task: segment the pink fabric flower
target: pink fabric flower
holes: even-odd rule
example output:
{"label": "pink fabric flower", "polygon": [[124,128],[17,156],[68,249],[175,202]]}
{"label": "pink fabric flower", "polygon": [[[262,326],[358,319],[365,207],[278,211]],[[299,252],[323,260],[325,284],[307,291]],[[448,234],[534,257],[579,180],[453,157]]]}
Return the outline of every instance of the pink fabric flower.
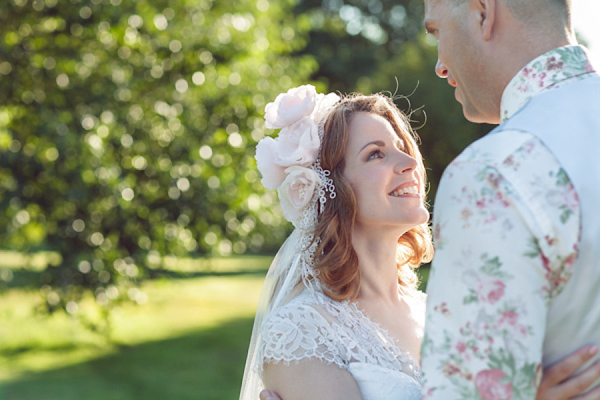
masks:
{"label": "pink fabric flower", "polygon": [[334,93],[330,93],[326,95],[324,94],[318,94],[316,100],[316,104],[313,112],[311,115],[318,124],[321,120],[328,115],[328,111],[341,99],[338,95]]}
{"label": "pink fabric flower", "polygon": [[502,312],[502,315],[500,321],[506,323],[511,326],[516,326],[518,321],[518,314],[513,310],[509,310]]}
{"label": "pink fabric flower", "polygon": [[560,61],[557,60],[555,56],[551,56],[553,57],[548,58],[546,62],[546,69],[550,71],[562,69],[564,65],[564,62]]}
{"label": "pink fabric flower", "polygon": [[568,190],[565,194],[565,199],[564,201],[566,206],[569,210],[574,211],[578,209],[579,207],[579,200],[578,195],[575,189],[571,183],[568,188]]}
{"label": "pink fabric flower", "polygon": [[512,310],[502,311],[501,317],[496,321],[495,325],[495,329],[499,330],[505,330],[512,334],[514,338],[515,337],[525,337],[527,333],[527,327],[524,325],[518,323],[519,316],[516,311]]}
{"label": "pink fabric flower", "polygon": [[590,63],[588,59],[585,64],[585,71],[586,73],[595,72],[595,70],[591,63]]}
{"label": "pink fabric flower", "polygon": [[512,398],[513,390],[510,383],[500,382],[506,377],[503,371],[499,369],[492,369],[490,370],[483,370],[478,373],[475,378],[475,386],[480,397],[484,400],[508,400]]}
{"label": "pink fabric flower", "polygon": [[262,176],[261,182],[265,188],[273,190],[280,186],[285,178],[285,167],[279,165],[279,159],[276,152],[277,141],[270,137],[266,137],[259,142],[256,148],[255,158],[257,162],[257,166]]}
{"label": "pink fabric flower", "polygon": [[279,158],[278,164],[285,167],[295,165],[307,167],[316,161],[320,144],[317,126],[311,117],[304,117],[292,125],[284,128],[280,132],[277,142],[276,152]]}
{"label": "pink fabric flower", "polygon": [[476,290],[479,300],[493,304],[502,298],[506,287],[505,283],[499,280],[494,280],[480,279],[477,284]]}
{"label": "pink fabric flower", "polygon": [[444,376],[448,377],[459,374],[461,373],[460,367],[455,364],[450,362],[446,362],[442,367],[442,372]]}
{"label": "pink fabric flower", "polygon": [[292,166],[285,169],[286,178],[278,189],[280,204],[282,210],[285,218],[295,224],[300,219],[303,210],[312,198],[317,183],[321,181],[315,170],[299,166]]}
{"label": "pink fabric flower", "polygon": [[315,87],[311,85],[304,85],[299,87],[288,90],[288,92],[279,94],[274,101],[267,104],[265,108],[265,118],[266,122],[265,126],[269,129],[279,129],[293,124],[302,118],[311,115],[316,105],[317,95]]}

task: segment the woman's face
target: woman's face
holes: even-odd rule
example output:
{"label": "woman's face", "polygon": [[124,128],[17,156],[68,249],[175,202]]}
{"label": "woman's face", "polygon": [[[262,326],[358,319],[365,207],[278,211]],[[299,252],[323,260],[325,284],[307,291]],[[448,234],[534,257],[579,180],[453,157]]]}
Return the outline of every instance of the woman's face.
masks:
{"label": "woman's face", "polygon": [[430,212],[425,208],[421,188],[421,177],[417,171],[418,162],[404,151],[405,147],[404,141],[397,135],[389,122],[384,118],[376,114],[360,112],[352,117],[349,127],[349,138],[345,155],[345,167],[343,173],[353,190],[357,201],[357,210],[355,224],[356,228],[371,228],[380,229],[387,227],[398,231],[399,236],[415,226],[427,222]]}

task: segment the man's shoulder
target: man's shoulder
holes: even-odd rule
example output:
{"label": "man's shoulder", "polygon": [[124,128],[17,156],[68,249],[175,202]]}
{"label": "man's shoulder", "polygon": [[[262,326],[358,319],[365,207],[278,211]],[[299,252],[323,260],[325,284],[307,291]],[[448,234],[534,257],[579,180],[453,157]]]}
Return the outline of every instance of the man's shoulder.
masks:
{"label": "man's shoulder", "polygon": [[531,143],[537,141],[536,137],[532,134],[528,132],[514,129],[505,130],[496,128],[485,136],[472,143],[458,156],[453,161],[450,165],[470,163],[487,167],[500,168],[505,164],[505,162]]}

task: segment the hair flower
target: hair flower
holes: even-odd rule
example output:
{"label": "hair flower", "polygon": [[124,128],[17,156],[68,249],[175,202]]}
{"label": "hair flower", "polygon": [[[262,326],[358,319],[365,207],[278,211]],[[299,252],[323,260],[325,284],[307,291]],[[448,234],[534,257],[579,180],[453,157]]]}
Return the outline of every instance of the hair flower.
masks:
{"label": "hair flower", "polygon": [[270,137],[265,137],[257,144],[256,149],[255,158],[257,162],[257,166],[262,176],[261,182],[265,188],[272,190],[277,189],[281,184],[285,178],[285,168],[279,164],[279,158],[276,150],[277,144],[276,140]]}
{"label": "hair flower", "polygon": [[327,192],[332,200],[335,196],[335,187],[328,176],[329,172],[322,169],[319,160],[319,154],[324,123],[330,110],[341,98],[335,94],[317,94],[314,85],[303,85],[278,95],[274,102],[268,103],[265,109],[265,126],[270,129],[281,129],[277,138],[267,137],[260,140],[256,148],[255,160],[262,177],[261,181],[266,189],[278,189],[280,204],[284,217],[298,228],[306,221],[305,210],[316,218],[318,206],[322,209],[327,199]]}
{"label": "hair flower", "polygon": [[299,166],[290,166],[285,171],[287,175],[283,182],[278,189],[280,204],[282,210],[285,218],[296,225],[300,219],[305,208],[312,199],[316,185],[320,183],[320,179],[317,173],[312,169]]}
{"label": "hair flower", "polygon": [[330,110],[340,99],[338,95],[334,93],[330,93],[326,95],[324,94],[318,94],[316,100],[316,104],[313,111],[311,115],[317,123],[322,121],[328,114]]}
{"label": "hair flower", "polygon": [[304,117],[292,125],[283,128],[280,132],[277,141],[277,153],[279,157],[278,165],[285,166],[299,165],[307,167],[316,161],[320,145],[320,141],[318,133],[318,128],[314,121],[311,117]]}
{"label": "hair flower", "polygon": [[266,122],[265,126],[269,129],[279,129],[293,124],[305,116],[310,116],[315,107],[317,96],[315,87],[311,85],[304,85],[299,87],[290,89],[286,93],[282,93],[277,96],[274,102],[268,103],[265,108],[265,118]]}

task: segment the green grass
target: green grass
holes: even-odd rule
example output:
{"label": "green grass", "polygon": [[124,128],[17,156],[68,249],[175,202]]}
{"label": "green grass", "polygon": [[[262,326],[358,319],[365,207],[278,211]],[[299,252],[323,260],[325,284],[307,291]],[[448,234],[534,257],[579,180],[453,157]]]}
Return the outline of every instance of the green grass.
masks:
{"label": "green grass", "polygon": [[239,387],[251,326],[251,317],[227,321],[216,328],[204,329],[166,339],[145,342],[132,346],[123,347],[109,354],[72,365],[24,374],[21,378],[5,385],[3,394],[9,399],[130,399],[236,399],[239,395]]}
{"label": "green grass", "polygon": [[[39,291],[26,284],[28,273],[36,274],[49,262],[56,262],[56,256],[48,253],[27,258],[19,254],[0,251],[0,278],[13,276],[13,280],[3,284],[10,288],[0,292],[0,400],[76,400],[193,399],[220,400],[237,399],[255,311],[265,271],[272,257],[244,257],[208,260],[168,259],[164,267],[175,271],[177,279],[163,279],[146,282],[141,288],[148,296],[148,302],[141,306],[129,302],[113,310],[110,317],[112,344],[103,337],[84,328],[79,319],[61,312],[46,316],[34,311],[42,301]],[[79,312],[91,317],[99,313],[94,301],[87,299],[81,303]],[[426,280],[429,269],[421,270],[421,279]]]}
{"label": "green grass", "polygon": [[[212,261],[210,266],[202,265],[202,276],[183,279],[164,279],[145,283],[141,288],[148,296],[148,302],[142,306],[127,303],[111,313],[113,344],[108,343],[102,336],[86,330],[76,318],[60,313],[47,317],[33,311],[42,300],[37,291],[22,288],[6,290],[0,294],[0,399],[21,400],[38,399],[237,399],[254,315],[264,273],[271,257],[244,257]],[[84,300],[79,312],[95,313],[93,302]],[[188,264],[189,273],[193,270],[189,260],[177,260],[177,264]],[[18,273],[18,263],[9,265]]]}

